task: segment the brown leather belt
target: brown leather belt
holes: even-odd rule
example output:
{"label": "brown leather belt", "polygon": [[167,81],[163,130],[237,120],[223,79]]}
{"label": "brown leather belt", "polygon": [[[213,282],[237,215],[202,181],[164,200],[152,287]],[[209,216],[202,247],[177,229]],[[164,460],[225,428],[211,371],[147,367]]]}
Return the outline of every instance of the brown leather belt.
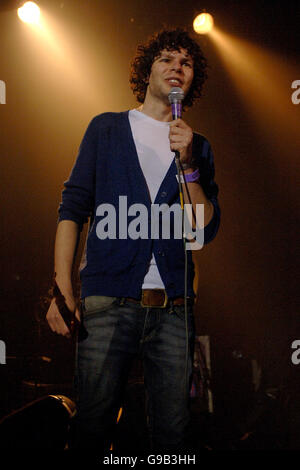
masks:
{"label": "brown leather belt", "polygon": [[[142,289],[142,295],[140,300],[132,298],[124,298],[127,300],[136,303],[140,303],[141,306],[146,307],[152,307],[163,308],[167,307],[171,305],[184,305],[184,297],[180,297],[173,299],[168,299],[165,289]],[[187,299],[190,301],[192,299]]]}

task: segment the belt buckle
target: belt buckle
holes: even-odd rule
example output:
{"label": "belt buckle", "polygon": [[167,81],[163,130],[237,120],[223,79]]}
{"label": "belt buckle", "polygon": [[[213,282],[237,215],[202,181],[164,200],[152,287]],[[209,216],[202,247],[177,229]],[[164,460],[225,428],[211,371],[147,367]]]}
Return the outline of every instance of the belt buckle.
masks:
{"label": "belt buckle", "polygon": [[140,304],[142,307],[151,308],[153,307],[158,308],[164,308],[166,307],[168,302],[168,298],[165,289],[164,292],[164,301],[163,305],[156,306],[144,304],[143,299],[143,294],[140,302]]}

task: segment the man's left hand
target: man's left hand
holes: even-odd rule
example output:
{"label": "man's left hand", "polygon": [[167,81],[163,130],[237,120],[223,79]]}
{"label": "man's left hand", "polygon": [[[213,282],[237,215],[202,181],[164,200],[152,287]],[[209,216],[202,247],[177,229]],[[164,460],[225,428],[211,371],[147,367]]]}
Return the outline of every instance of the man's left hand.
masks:
{"label": "man's left hand", "polygon": [[171,152],[176,150],[180,152],[180,159],[182,163],[189,163],[192,158],[192,152],[193,132],[191,128],[181,119],[177,119],[170,123],[170,133],[169,131],[170,146]]}

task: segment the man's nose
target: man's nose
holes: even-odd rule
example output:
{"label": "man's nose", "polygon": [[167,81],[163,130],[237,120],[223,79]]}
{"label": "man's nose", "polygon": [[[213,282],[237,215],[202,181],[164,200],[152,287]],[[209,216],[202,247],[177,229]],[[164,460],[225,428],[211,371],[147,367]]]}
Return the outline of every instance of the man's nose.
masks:
{"label": "man's nose", "polygon": [[173,70],[177,72],[182,72],[182,65],[178,60],[178,62],[176,61],[172,63],[172,68],[171,66],[172,70]]}

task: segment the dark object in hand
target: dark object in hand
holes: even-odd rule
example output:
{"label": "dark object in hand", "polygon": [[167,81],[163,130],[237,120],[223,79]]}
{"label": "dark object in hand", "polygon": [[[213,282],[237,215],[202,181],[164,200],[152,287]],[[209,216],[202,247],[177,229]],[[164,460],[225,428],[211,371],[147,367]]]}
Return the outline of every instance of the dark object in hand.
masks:
{"label": "dark object in hand", "polygon": [[55,298],[56,303],[60,313],[62,317],[72,336],[76,333],[78,328],[79,328],[80,323],[76,317],[75,315],[75,311],[73,312],[68,308],[65,301],[65,297],[62,294],[55,280],[54,279],[53,295]]}

